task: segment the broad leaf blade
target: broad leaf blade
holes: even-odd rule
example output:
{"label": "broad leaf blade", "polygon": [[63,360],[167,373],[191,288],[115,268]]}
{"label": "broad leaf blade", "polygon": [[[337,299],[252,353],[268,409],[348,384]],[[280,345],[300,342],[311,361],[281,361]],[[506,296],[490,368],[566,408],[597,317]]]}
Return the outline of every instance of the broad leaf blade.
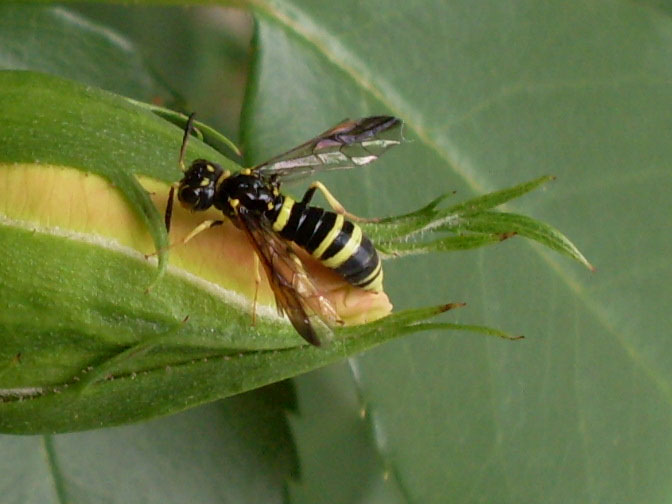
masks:
{"label": "broad leaf blade", "polygon": [[145,101],[174,100],[173,94],[150,72],[138,49],[127,39],[123,39],[116,33],[65,8],[15,4],[0,6],[0,69],[40,71],[76,80]]}
{"label": "broad leaf blade", "polygon": [[3,502],[9,504],[75,502],[117,502],[134,503],[175,502],[216,502],[254,499],[277,504],[285,502],[284,480],[296,470],[296,462],[286,426],[277,420],[283,416],[283,409],[273,402],[268,391],[244,395],[178,415],[138,425],[56,436],[0,436],[2,478]]}
{"label": "broad leaf blade", "polygon": [[[260,23],[255,86],[247,114],[247,149],[260,159],[345,115],[392,113],[405,119],[408,143],[378,166],[327,180],[332,190],[350,210],[361,215],[389,215],[417,208],[429,198],[454,190],[468,197],[550,172],[559,178],[543,194],[534,193],[506,209],[548,222],[574,239],[598,269],[593,275],[554,255],[512,239],[481,252],[391,263],[386,270],[386,284],[397,307],[448,297],[466,301],[469,307],[458,312],[460,321],[493,325],[527,336],[519,346],[469,339],[442,339],[438,334],[391,343],[354,362],[363,408],[370,416],[387,472],[400,485],[408,502],[483,501],[511,502],[656,501],[669,498],[671,354],[665,336],[669,330],[669,263],[661,253],[672,246],[668,223],[670,182],[666,167],[672,158],[668,134],[670,102],[667,65],[671,51],[672,29],[668,17],[635,4],[613,3],[589,7],[580,3],[518,1],[513,3],[425,2],[421,5],[404,3],[347,2],[332,10],[307,1],[259,4]],[[300,111],[300,120],[281,128]],[[312,422],[329,422],[329,412]],[[343,394],[336,386],[327,393]]]}

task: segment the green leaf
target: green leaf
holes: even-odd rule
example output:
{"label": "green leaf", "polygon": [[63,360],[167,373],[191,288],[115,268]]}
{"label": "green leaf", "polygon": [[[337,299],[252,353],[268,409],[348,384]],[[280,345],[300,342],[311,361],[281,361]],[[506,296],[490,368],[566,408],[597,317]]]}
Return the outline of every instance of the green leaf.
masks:
{"label": "green leaf", "polygon": [[[440,202],[446,199],[448,195],[441,196],[426,206],[415,212],[398,217],[385,218],[378,222],[363,225],[368,234],[375,242],[380,250],[389,256],[396,257],[405,255],[470,249],[493,244],[516,235],[527,237],[580,262],[593,269],[586,259],[567,237],[551,226],[526,216],[487,210],[505,203],[534,189],[553,177],[542,177],[530,182],[481,196],[443,210],[436,209]],[[427,242],[417,240],[424,234],[435,232],[450,232],[458,234]]]}
{"label": "green leaf", "polygon": [[[468,306],[454,313],[458,322],[493,325],[527,337],[515,346],[478,338],[445,338],[435,332],[390,343],[351,361],[354,380],[333,380],[312,392],[308,384],[327,382],[326,371],[300,379],[299,403],[354,396],[360,399],[311,409],[295,431],[308,478],[292,490],[293,502],[316,502],[317,496],[336,495],[334,502],[367,501],[387,491],[388,502],[655,502],[669,500],[672,356],[666,336],[670,325],[670,266],[665,253],[672,245],[669,229],[672,147],[669,138],[671,27],[666,11],[648,8],[651,3],[535,1],[492,2],[340,2],[336,9],[314,1],[254,2],[259,14],[253,89],[246,108],[244,146],[256,161],[287,148],[345,117],[390,112],[405,119],[407,143],[372,167],[323,179],[350,212],[365,216],[383,216],[414,211],[432,198],[454,191],[465,200],[548,173],[558,177],[555,182],[507,205],[506,214],[534,216],[569,235],[597,268],[596,274],[519,239],[471,252],[386,262],[386,286],[397,307],[413,306],[445,298],[467,301]],[[358,480],[349,477],[350,461],[368,472]],[[371,445],[362,447],[362,424],[370,426]],[[339,440],[357,438],[348,452]],[[315,425],[326,435],[316,440]]]}
{"label": "green leaf", "polygon": [[[158,249],[164,249],[167,244],[162,218],[146,192],[140,186],[134,175],[139,174],[166,181],[174,180],[179,174],[174,152],[170,153],[169,147],[175,145],[180,130],[168,126],[151,112],[142,110],[131,103],[96,89],[77,86],[70,82],[26,72],[6,71],[0,76],[3,92],[0,96],[0,105],[7,118],[3,130],[4,147],[2,161],[6,163],[48,163],[92,172],[105,178],[120,190],[138,216],[148,227]],[[215,156],[214,150],[200,149],[202,156]],[[136,156],[128,150],[130,145],[143,155]],[[165,267],[165,254],[161,254],[161,264]],[[219,156],[225,165],[229,161]]]}
{"label": "green leaf", "polygon": [[493,233],[513,233],[534,240],[551,249],[577,260],[593,271],[593,267],[570,240],[552,226],[523,215],[495,212],[486,212],[470,216],[464,220],[463,228],[470,231]]}
{"label": "green leaf", "polygon": [[144,101],[161,100],[175,101],[175,96],[146,68],[146,63],[134,45],[127,39],[122,39],[118,34],[71,11],[63,8],[21,4],[2,4],[0,8],[0,69],[31,70],[62,76],[109,90]]}
{"label": "green leaf", "polygon": [[3,503],[100,502],[104,500],[122,502],[215,502],[257,499],[261,502],[284,503],[284,479],[296,472],[296,460],[289,441],[290,432],[276,420],[283,415],[284,405],[273,397],[278,391],[263,390],[252,394],[245,394],[192,411],[138,425],[56,436],[0,437]]}
{"label": "green leaf", "polygon": [[[198,120],[194,119],[192,123],[192,129],[191,134],[196,136],[202,141],[225,154],[229,153],[239,157],[242,155],[238,147],[228,138],[208,125]],[[146,109],[174,124],[184,130],[187,127],[189,116],[161,107],[129,99],[129,101],[135,105]]]}
{"label": "green leaf", "polygon": [[440,196],[419,210],[399,217],[382,219],[376,226],[366,227],[367,231],[379,241],[394,241],[407,240],[417,233],[436,229],[449,231],[459,229],[465,217],[477,216],[484,212],[525,194],[529,192],[552,179],[552,177],[541,177],[532,181],[477,197],[442,210],[438,209],[439,204],[453,195],[450,194]]}

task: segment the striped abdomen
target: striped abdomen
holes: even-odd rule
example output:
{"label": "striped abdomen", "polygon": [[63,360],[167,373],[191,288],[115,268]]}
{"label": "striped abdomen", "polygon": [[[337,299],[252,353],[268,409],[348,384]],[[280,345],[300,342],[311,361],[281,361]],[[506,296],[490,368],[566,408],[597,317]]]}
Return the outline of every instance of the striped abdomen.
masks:
{"label": "striped abdomen", "polygon": [[364,236],[359,226],[343,218],[343,216],[317,207],[308,206],[287,196],[281,196],[283,200],[282,205],[269,212],[268,216],[273,223],[273,230],[279,233],[282,237],[295,243],[309,253],[327,267],[335,271],[351,284],[364,289],[376,292],[382,291],[382,282],[383,278],[382,265],[374,246],[368,238]]}

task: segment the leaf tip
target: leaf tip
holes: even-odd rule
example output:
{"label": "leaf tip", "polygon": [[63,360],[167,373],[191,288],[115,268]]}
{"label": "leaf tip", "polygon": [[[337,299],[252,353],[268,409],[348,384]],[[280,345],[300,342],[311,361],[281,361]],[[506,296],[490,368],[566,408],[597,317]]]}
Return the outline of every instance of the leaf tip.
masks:
{"label": "leaf tip", "polygon": [[442,305],[438,306],[437,313],[443,313],[451,310],[456,308],[460,308],[466,306],[466,302],[457,302],[453,303],[449,303]]}
{"label": "leaf tip", "polygon": [[518,233],[515,231],[512,231],[510,232],[501,233],[500,236],[500,241],[503,241],[513,237],[517,236]]}

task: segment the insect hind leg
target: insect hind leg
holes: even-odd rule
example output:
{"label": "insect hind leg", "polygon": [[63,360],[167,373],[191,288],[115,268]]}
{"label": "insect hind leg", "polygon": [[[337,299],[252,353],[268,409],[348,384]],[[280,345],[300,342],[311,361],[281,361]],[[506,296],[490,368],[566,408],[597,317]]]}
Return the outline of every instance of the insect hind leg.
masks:
{"label": "insect hind leg", "polygon": [[301,201],[302,204],[308,205],[314,196],[316,190],[319,190],[324,196],[326,200],[335,213],[339,214],[353,221],[360,222],[378,222],[379,218],[363,218],[355,215],[347,211],[344,207],[333,195],[322,182],[314,181],[305,193]]}

